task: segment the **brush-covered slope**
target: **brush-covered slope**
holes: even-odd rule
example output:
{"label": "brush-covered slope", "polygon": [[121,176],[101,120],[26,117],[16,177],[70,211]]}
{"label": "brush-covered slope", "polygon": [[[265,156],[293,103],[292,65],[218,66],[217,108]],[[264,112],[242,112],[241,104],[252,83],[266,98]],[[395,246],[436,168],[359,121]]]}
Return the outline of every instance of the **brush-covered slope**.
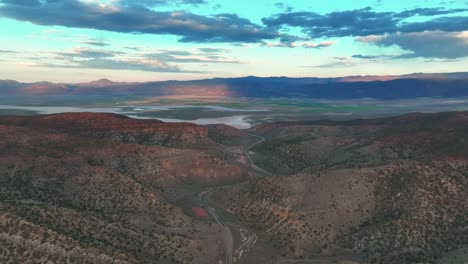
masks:
{"label": "brush-covered slope", "polygon": [[195,149],[223,159],[228,158],[229,154],[224,151],[223,147],[208,137],[208,128],[190,123],[167,123],[152,119],[133,119],[123,115],[98,113],[64,113],[62,114],[57,114],[37,116],[18,116],[4,117],[0,119],[0,124],[19,126],[45,131],[56,131],[90,139],[96,139],[113,142],[132,143],[147,145],[155,145],[183,149]]}
{"label": "brush-covered slope", "polygon": [[248,177],[248,172],[242,167],[228,164],[223,160],[193,146],[192,142],[209,142],[205,128],[189,124],[167,124],[156,121],[139,121],[108,114],[65,114],[48,116],[0,118],[0,263],[215,263],[223,257],[222,238],[217,227],[189,216],[178,204],[186,196],[193,196],[191,192],[192,186],[228,183]]}
{"label": "brush-covered slope", "polygon": [[271,243],[284,257],[310,259],[333,255],[352,256],[362,259],[362,263],[423,263],[440,258],[448,252],[468,243],[468,151],[468,112],[435,114],[412,114],[396,118],[345,122],[304,122],[271,124],[258,127],[253,130],[266,137],[268,141],[254,148],[256,161],[265,169],[290,175],[257,179],[213,195],[213,200],[255,229]]}
{"label": "brush-covered slope", "polygon": [[429,159],[439,155],[468,156],[468,114],[464,112],[445,112],[447,113],[427,114],[413,113],[398,117],[370,120],[357,120],[341,122],[324,121],[302,122],[291,122],[268,124],[255,127],[252,131],[266,137],[267,141],[253,149],[256,153],[253,157],[257,164],[274,172],[286,174],[342,167],[367,167],[386,163],[391,160],[406,159]]}

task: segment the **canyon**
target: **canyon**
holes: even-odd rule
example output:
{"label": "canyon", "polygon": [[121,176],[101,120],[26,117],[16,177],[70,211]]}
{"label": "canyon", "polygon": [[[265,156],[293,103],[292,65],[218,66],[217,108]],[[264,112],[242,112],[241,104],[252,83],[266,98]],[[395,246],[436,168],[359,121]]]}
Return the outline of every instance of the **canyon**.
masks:
{"label": "canyon", "polygon": [[189,123],[167,123],[156,120],[141,120],[115,114],[91,113],[70,113],[46,115],[0,117],[0,258],[3,263],[314,263],[464,263],[467,256],[465,246],[468,242],[467,216],[468,164],[468,112],[448,112],[433,114],[414,113],[396,117],[342,121],[302,121],[269,123],[242,130],[224,125],[201,126]]}

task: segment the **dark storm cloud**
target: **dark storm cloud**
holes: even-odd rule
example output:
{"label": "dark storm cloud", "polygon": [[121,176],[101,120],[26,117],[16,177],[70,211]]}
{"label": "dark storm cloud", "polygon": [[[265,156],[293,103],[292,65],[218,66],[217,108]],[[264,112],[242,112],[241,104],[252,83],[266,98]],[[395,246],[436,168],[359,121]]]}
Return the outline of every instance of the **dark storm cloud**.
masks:
{"label": "dark storm cloud", "polygon": [[251,43],[280,38],[282,42],[294,41],[294,37],[280,33],[273,29],[269,29],[251,22],[234,14],[220,14],[209,16],[203,16],[185,12],[158,12],[142,6],[128,6],[124,5],[112,6],[81,2],[77,0],[32,1],[0,0],[0,16],[6,17],[22,21],[28,21],[35,24],[44,25],[59,25],[68,27],[87,28],[128,33],[166,34],[180,36],[180,42],[218,42]]}
{"label": "dark storm cloud", "polygon": [[387,35],[379,37],[367,38],[360,38],[360,41],[386,47],[389,46],[395,45],[406,51],[410,51],[411,53],[396,56],[393,58],[414,58],[418,57],[431,58],[436,58],[453,59],[468,56],[468,35],[463,35],[460,33],[433,31],[427,31],[429,32],[407,33],[400,33]]}
{"label": "dark storm cloud", "polygon": [[468,18],[463,16],[457,17],[445,17],[437,18],[423,22],[405,22],[405,19],[417,16],[426,17],[454,14],[468,11],[468,9],[419,8],[407,10],[402,12],[377,12],[368,6],[367,8],[352,10],[334,12],[323,15],[312,12],[295,12],[279,14],[262,20],[264,24],[271,28],[278,30],[284,27],[296,27],[300,28],[308,35],[313,38],[326,37],[335,37],[358,36],[379,35],[387,33],[393,33],[401,31],[406,32],[417,32],[429,30],[459,31],[468,29]]}

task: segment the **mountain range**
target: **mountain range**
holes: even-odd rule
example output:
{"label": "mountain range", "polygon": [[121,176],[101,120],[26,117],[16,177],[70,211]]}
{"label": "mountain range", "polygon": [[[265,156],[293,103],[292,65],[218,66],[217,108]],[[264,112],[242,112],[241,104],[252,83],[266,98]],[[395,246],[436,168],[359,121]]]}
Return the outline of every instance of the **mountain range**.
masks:
{"label": "mountain range", "polygon": [[84,96],[133,96],[148,97],[171,96],[198,97],[202,96],[225,97],[255,97],[259,98],[282,97],[295,97],[329,99],[348,99],[371,98],[386,100],[397,99],[407,99],[419,97],[463,97],[468,96],[468,72],[458,73],[437,73],[429,74],[419,73],[404,75],[370,76],[354,76],[331,78],[299,78],[277,77],[258,77],[252,76],[237,78],[221,78],[187,81],[165,81],[128,83],[124,82],[114,82],[107,79],[103,79],[87,83],[70,84],[45,82],[23,83],[11,80],[0,81],[0,90],[4,98],[23,96],[50,96],[54,95],[75,97]]}

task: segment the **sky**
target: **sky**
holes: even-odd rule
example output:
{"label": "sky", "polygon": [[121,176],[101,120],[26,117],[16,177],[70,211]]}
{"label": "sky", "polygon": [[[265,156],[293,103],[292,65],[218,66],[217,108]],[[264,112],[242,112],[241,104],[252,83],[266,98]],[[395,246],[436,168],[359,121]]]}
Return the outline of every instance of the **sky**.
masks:
{"label": "sky", "polygon": [[468,0],[418,0],[406,1],[384,0],[296,0],[292,1],[244,0],[0,0],[0,79],[10,79],[25,82],[47,81],[74,83],[106,78],[116,81],[184,80],[220,77],[261,76],[328,77],[359,75],[394,75],[418,72],[453,72],[468,71]]}

